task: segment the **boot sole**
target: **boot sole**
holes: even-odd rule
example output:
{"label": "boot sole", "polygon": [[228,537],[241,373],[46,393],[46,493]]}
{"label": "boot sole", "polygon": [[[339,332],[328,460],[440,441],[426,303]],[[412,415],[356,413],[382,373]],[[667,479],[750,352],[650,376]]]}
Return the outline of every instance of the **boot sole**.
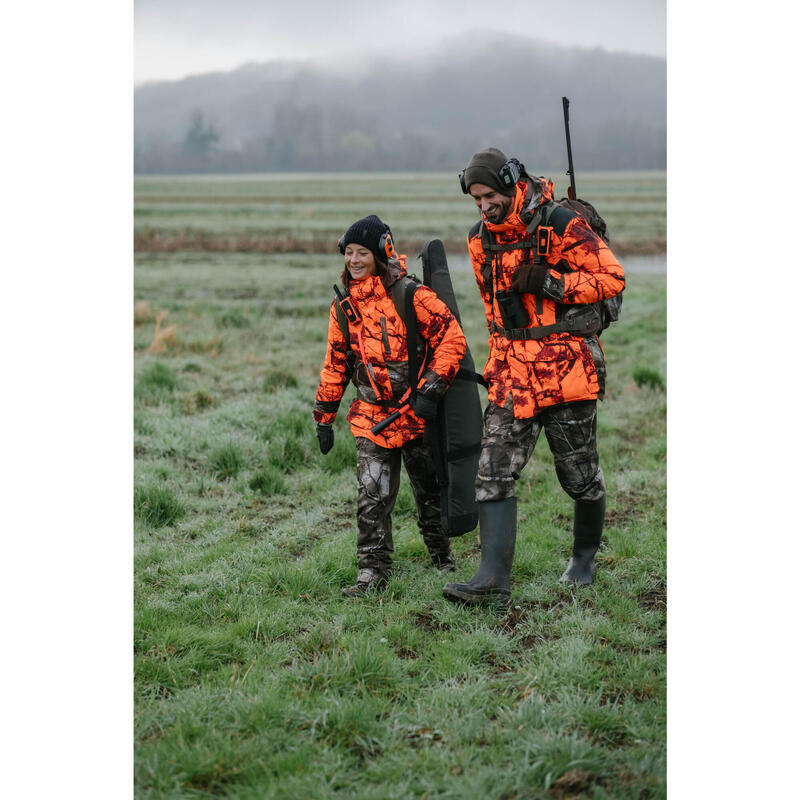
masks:
{"label": "boot sole", "polygon": [[576,586],[587,586],[593,583],[593,579],[585,580],[579,580],[570,578],[566,578],[562,576],[559,580],[559,582],[566,583]]}
{"label": "boot sole", "polygon": [[459,589],[453,586],[445,586],[443,589],[443,596],[448,600],[465,604],[474,605],[496,604],[507,605],[510,603],[510,590],[495,589],[483,591],[467,591]]}
{"label": "boot sole", "polygon": [[559,580],[559,582],[568,583],[573,585],[584,586],[593,584],[594,570],[592,573],[588,575],[584,574],[576,577],[570,576],[565,572]]}

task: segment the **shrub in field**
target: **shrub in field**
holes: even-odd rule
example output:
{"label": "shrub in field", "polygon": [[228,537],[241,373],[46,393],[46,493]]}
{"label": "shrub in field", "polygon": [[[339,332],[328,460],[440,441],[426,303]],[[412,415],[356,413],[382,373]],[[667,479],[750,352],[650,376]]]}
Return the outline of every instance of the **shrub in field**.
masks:
{"label": "shrub in field", "polygon": [[156,361],[146,366],[136,383],[134,391],[134,398],[146,401],[157,401],[172,393],[177,385],[177,379],[173,370],[162,362]]}
{"label": "shrub in field", "polygon": [[254,491],[266,496],[282,493],[285,489],[285,485],[283,477],[279,469],[272,465],[268,465],[256,473],[249,481],[249,487]]}
{"label": "shrub in field", "polygon": [[164,485],[151,484],[143,486],[136,486],[134,494],[134,514],[137,519],[152,527],[159,527],[172,524],[186,513],[184,506],[169,487]]}
{"label": "shrub in field", "polygon": [[234,441],[230,441],[212,452],[209,459],[210,466],[217,477],[224,480],[235,477],[243,467],[245,463],[240,447]]}
{"label": "shrub in field", "polygon": [[634,370],[633,377],[637,385],[641,388],[645,387],[657,390],[664,390],[664,383],[660,374],[654,370],[645,367]]}
{"label": "shrub in field", "polygon": [[295,388],[297,385],[297,379],[293,374],[278,370],[269,373],[265,378],[263,384],[263,391],[267,393],[272,393],[283,388]]}

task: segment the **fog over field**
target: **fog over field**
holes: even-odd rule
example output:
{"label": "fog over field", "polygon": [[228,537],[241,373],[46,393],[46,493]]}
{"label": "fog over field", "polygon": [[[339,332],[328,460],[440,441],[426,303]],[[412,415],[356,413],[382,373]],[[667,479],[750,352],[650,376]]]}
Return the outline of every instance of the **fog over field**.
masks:
{"label": "fog over field", "polygon": [[138,86],[134,94],[135,126],[135,170],[140,173],[460,169],[474,151],[493,144],[518,157],[536,172],[565,169],[566,163],[561,96],[569,96],[573,148],[576,170],[663,169],[666,165],[666,61],[664,57],[558,45],[520,34],[475,32],[444,40],[421,56],[393,48],[384,56],[365,57],[346,70],[323,59],[275,60]]}

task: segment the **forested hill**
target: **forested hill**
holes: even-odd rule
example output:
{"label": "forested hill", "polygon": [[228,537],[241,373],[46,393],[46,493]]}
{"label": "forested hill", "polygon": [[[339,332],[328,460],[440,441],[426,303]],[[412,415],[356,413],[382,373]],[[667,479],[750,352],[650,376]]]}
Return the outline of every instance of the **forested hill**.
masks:
{"label": "forested hill", "polygon": [[476,35],[443,43],[434,56],[405,60],[399,50],[357,68],[343,62],[332,67],[314,61],[247,64],[235,70],[192,76],[179,81],[144,84],[134,91],[136,172],[245,171],[433,170],[460,169],[474,151],[493,144],[520,158],[531,170],[539,173],[566,168],[561,96],[569,96],[573,151],[577,170],[661,169],[666,166],[666,59],[594,49],[568,48],[522,37]]}

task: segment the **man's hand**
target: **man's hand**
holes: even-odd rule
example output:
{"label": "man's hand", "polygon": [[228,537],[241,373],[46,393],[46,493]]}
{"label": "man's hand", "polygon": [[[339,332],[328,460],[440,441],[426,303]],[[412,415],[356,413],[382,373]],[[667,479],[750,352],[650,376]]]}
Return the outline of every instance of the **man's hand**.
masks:
{"label": "man's hand", "polygon": [[435,419],[437,410],[437,402],[418,392],[411,404],[413,412],[419,417],[426,420],[431,420]]}
{"label": "man's hand", "polygon": [[318,439],[320,451],[323,455],[328,453],[332,449],[334,442],[334,432],[332,426],[318,423],[316,427],[316,435]]}
{"label": "man's hand", "polygon": [[545,262],[537,263],[529,263],[520,265],[514,275],[512,282],[512,288],[519,293],[526,293],[540,295],[551,266]]}

